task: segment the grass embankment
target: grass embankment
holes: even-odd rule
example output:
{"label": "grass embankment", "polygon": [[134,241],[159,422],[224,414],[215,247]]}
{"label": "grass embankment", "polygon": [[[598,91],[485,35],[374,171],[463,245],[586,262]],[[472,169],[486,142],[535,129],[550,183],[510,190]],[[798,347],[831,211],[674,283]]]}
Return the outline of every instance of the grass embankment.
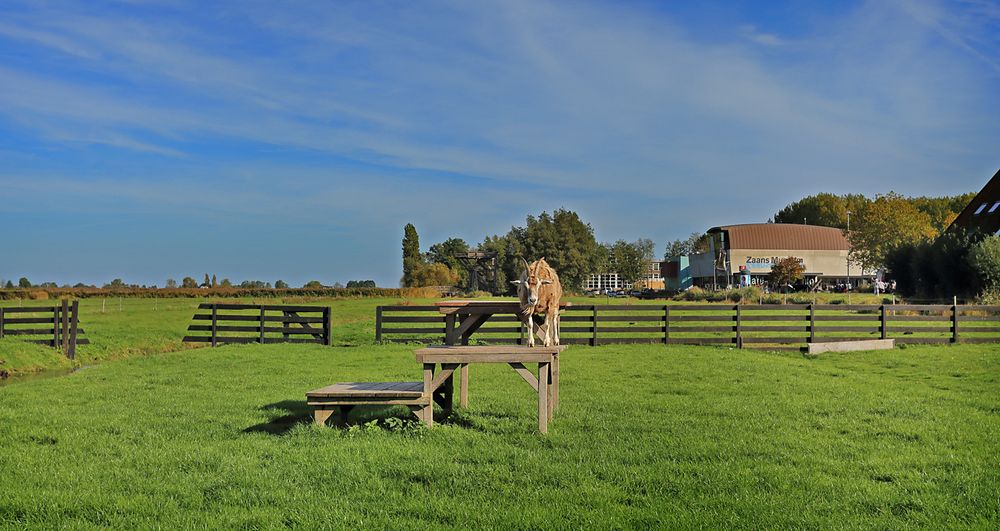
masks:
{"label": "grass embankment", "polygon": [[[84,299],[80,301],[80,326],[92,344],[78,347],[76,363],[70,362],[60,352],[48,347],[17,340],[20,336],[5,337],[0,343],[0,369],[16,376],[51,369],[58,369],[93,364],[105,361],[157,354],[192,348],[181,341],[200,303],[212,301],[208,299],[123,299]],[[353,299],[294,298],[281,299],[218,299],[219,303],[252,302],[268,304],[299,304],[332,305],[334,345],[351,345],[370,344],[374,338],[375,306],[401,303],[400,299],[361,298]],[[53,301],[0,301],[0,306],[51,306]],[[430,300],[416,299],[408,302],[425,305]],[[17,314],[21,316],[42,316],[31,314]]]}
{"label": "grass embankment", "polygon": [[[433,303],[436,299],[286,297],[282,298],[206,299],[183,298],[171,299],[140,299],[134,298],[84,299],[80,301],[80,324],[92,344],[78,347],[78,360],[71,362],[55,349],[19,341],[17,336],[6,337],[0,343],[0,374],[18,376],[50,369],[64,369],[112,360],[176,351],[192,347],[181,342],[199,303],[213,301],[332,305],[333,335],[334,345],[367,345],[374,340],[375,306],[404,304],[425,305]],[[619,305],[634,304],[683,306],[689,304],[705,305],[703,301],[638,300],[633,298],[571,297],[569,301],[579,304]],[[53,301],[0,301],[0,306],[50,306]],[[870,294],[854,294],[854,304],[878,304],[880,299]],[[817,294],[817,303],[829,303],[846,299],[844,294]],[[632,333],[604,334],[608,337],[622,336],[653,337],[659,334]],[[632,323],[625,321],[614,325],[624,327],[647,326],[651,323],[639,321]],[[494,326],[511,326],[498,321],[484,328],[484,333]],[[918,322],[909,324],[916,327],[937,325],[936,323]],[[688,322],[692,326],[720,324],[716,322]],[[721,303],[722,313],[730,310],[732,303]],[[767,335],[803,335],[803,333],[780,332]],[[678,327],[673,331],[678,338],[685,333]],[[565,337],[584,337],[577,333],[568,333]],[[726,337],[732,333],[709,334]],[[895,318],[894,326],[902,322]],[[947,334],[928,334],[942,337]],[[990,322],[979,326],[993,326]]]}
{"label": "grass embankment", "polygon": [[[805,359],[799,355],[696,347],[632,346],[573,348],[564,355],[561,406],[546,438],[535,433],[534,395],[519,377],[504,366],[473,366],[470,408],[430,430],[387,418],[407,418],[404,410],[357,410],[352,416],[358,428],[343,430],[310,426],[303,392],[339,380],[417,379],[419,369],[408,346],[325,347],[312,345],[250,345],[192,350],[98,365],[68,376],[0,387],[0,525],[19,527],[265,527],[291,525],[310,527],[742,527],[990,527],[1000,520],[1000,439],[1000,355],[993,346],[926,347]],[[378,426],[364,427],[369,419],[381,419]]]}

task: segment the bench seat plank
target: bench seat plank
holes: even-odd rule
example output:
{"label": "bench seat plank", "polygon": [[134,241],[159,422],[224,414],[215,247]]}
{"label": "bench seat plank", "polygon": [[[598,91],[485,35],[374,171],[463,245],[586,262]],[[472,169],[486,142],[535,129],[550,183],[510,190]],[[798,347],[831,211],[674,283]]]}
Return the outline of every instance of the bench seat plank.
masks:
{"label": "bench seat plank", "polygon": [[341,382],[307,392],[306,396],[311,399],[368,397],[373,398],[419,398],[423,393],[423,382]]}

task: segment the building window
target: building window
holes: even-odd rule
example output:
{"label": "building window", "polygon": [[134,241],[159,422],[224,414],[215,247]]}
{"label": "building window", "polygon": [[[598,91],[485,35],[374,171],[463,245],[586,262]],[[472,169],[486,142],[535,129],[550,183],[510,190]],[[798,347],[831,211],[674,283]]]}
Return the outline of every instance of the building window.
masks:
{"label": "building window", "polygon": [[1000,201],[996,201],[990,209],[989,212],[990,213],[992,214],[994,212],[1000,207]]}
{"label": "building window", "polygon": [[978,215],[982,213],[982,212],[988,205],[988,203],[983,203],[974,213],[974,215]]}

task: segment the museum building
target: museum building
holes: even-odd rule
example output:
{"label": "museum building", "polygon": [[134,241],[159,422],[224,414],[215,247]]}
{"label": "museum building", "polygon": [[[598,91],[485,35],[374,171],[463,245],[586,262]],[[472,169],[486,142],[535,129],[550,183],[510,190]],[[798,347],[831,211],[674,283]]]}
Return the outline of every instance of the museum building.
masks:
{"label": "museum building", "polygon": [[[850,244],[840,229],[813,225],[768,223],[716,226],[708,230],[710,241],[708,252],[689,256],[685,274],[695,286],[718,287],[765,284],[775,262],[787,257],[796,257],[805,267],[804,282],[812,287],[817,281],[828,287],[849,282],[853,285],[873,279],[873,272],[863,272],[858,265],[847,263]],[[672,274],[674,268],[668,268]]]}

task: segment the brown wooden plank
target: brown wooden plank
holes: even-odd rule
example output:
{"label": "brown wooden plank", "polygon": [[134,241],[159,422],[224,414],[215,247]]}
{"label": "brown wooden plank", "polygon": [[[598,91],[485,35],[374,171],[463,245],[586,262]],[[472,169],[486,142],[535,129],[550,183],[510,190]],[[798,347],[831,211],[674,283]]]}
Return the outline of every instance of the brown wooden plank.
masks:
{"label": "brown wooden plank", "polygon": [[[430,316],[397,316],[383,315],[382,320],[383,323],[411,323],[415,322],[422,323],[443,323],[444,317],[438,314]],[[511,320],[515,320],[512,317]]]}
{"label": "brown wooden plank", "polygon": [[779,344],[800,343],[804,344],[808,342],[808,336],[803,336],[796,337],[794,336],[784,336],[782,337],[778,336],[766,337],[744,336],[741,338],[743,343],[770,343]]}
{"label": "brown wooden plank", "polygon": [[876,325],[870,326],[816,326],[814,330],[817,334],[823,333],[840,332],[863,332],[880,333],[880,326]]}
{"label": "brown wooden plank", "polygon": [[57,306],[53,306],[39,306],[17,307],[5,307],[4,312],[9,314],[12,313],[53,313],[57,308]]}
{"label": "brown wooden plank", "polygon": [[383,328],[382,333],[384,334],[419,334],[440,333],[444,333],[445,329],[441,327],[437,327],[435,328]]}
{"label": "brown wooden plank", "polygon": [[879,322],[881,318],[880,314],[866,315],[828,315],[818,314],[814,316],[814,320],[818,322],[845,321],[866,321]]}
{"label": "brown wooden plank", "polygon": [[601,327],[600,332],[603,333],[654,333],[661,334],[665,331],[665,327],[661,326],[655,327],[634,326],[630,327]]}
{"label": "brown wooden plank", "polygon": [[727,326],[681,326],[671,325],[671,334],[677,333],[710,332],[735,332],[736,328],[735,324]]}
{"label": "brown wooden plank", "polygon": [[852,305],[846,304],[815,304],[815,310],[834,310],[857,311],[868,311],[877,312],[879,308],[879,305],[860,305],[856,304]]}
{"label": "brown wooden plank", "polygon": [[672,310],[670,317],[671,323],[682,322],[713,321],[735,321],[735,315],[676,315]]}
{"label": "brown wooden plank", "polygon": [[777,332],[781,331],[790,332],[807,332],[809,324],[805,324],[794,326],[782,326],[760,325],[742,325],[742,332],[755,332],[770,331]]}
{"label": "brown wooden plank", "polygon": [[[891,325],[896,327],[896,323],[911,321],[911,322],[926,321],[936,322],[951,321],[951,315],[917,315],[915,316],[905,315],[887,314],[887,320],[894,324]],[[963,316],[962,320],[966,320]]]}
{"label": "brown wooden plank", "polygon": [[433,312],[437,313],[440,309],[436,306],[422,305],[407,306],[403,305],[389,305],[387,306],[381,306],[383,313],[390,312]]}
{"label": "brown wooden plank", "polygon": [[23,324],[53,324],[53,317],[32,317],[28,318],[22,317],[15,318],[5,317],[5,327],[7,326]]}
{"label": "brown wooden plank", "polygon": [[793,315],[785,315],[781,314],[769,315],[764,315],[754,314],[748,315],[742,312],[741,316],[741,320],[745,322],[750,321],[757,322],[761,321],[776,322],[786,321],[790,322],[803,321],[809,321],[809,314]]}
{"label": "brown wooden plank", "polygon": [[906,336],[902,337],[892,337],[889,339],[893,339],[898,343],[904,343],[911,344],[909,343],[922,344],[942,344],[951,343],[951,338],[949,337],[940,338],[928,337],[921,337]]}

